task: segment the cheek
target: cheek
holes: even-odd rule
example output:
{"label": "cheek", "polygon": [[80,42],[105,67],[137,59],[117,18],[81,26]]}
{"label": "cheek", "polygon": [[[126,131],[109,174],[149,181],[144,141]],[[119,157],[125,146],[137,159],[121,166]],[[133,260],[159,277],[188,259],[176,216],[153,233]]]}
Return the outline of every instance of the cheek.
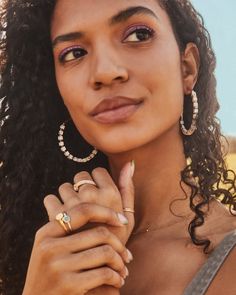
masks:
{"label": "cheek", "polygon": [[62,73],[59,71],[56,72],[56,79],[59,90],[64,103],[70,115],[70,116],[79,132],[85,137],[87,138],[86,134],[87,128],[84,129],[80,126],[88,126],[88,120],[86,119],[86,115],[87,111],[85,105],[85,100],[86,94],[85,92],[87,88],[84,85],[85,81],[83,81],[83,77],[80,77],[78,73],[73,75],[72,70]]}
{"label": "cheek", "polygon": [[85,101],[81,98],[85,97],[84,90],[85,87],[83,87],[84,83],[82,75],[77,74],[73,73],[73,69],[69,69],[66,71],[67,70],[59,71],[61,70],[56,70],[56,79],[59,91],[63,100],[65,105],[70,113],[75,109],[78,113],[82,108],[83,110],[83,101]]}
{"label": "cheek", "polygon": [[145,86],[148,90],[149,94],[152,99],[146,100],[149,105],[148,111],[153,114],[152,118],[162,122],[172,121],[173,122],[178,120],[182,111],[184,91],[183,90],[183,84],[180,60],[180,54],[175,41],[172,45],[168,46],[160,46],[157,51],[152,52],[152,58],[146,59],[143,65],[142,69],[137,70],[139,79],[138,83]]}

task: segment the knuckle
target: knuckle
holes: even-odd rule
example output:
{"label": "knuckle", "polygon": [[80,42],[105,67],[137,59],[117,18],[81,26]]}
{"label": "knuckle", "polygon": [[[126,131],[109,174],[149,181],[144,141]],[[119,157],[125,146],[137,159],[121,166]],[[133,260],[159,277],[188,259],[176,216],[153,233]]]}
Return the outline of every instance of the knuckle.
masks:
{"label": "knuckle", "polygon": [[103,255],[108,259],[109,259],[109,260],[114,258],[115,254],[114,250],[113,249],[110,245],[103,245],[101,250],[102,250]]}
{"label": "knuckle", "polygon": [[110,232],[106,227],[102,226],[98,226],[96,229],[97,232],[100,237],[104,240],[108,240],[110,238],[111,234]]}
{"label": "knuckle", "polygon": [[80,213],[81,215],[81,213],[85,216],[87,216],[91,214],[91,204],[87,203],[80,203],[78,206],[78,210]]}
{"label": "knuckle", "polygon": [[93,204],[92,203],[84,202],[80,202],[73,207],[72,212],[73,212],[77,215],[79,214],[81,221],[86,222],[93,216],[93,212],[92,208]]}
{"label": "knuckle", "polygon": [[46,258],[47,259],[53,255],[54,253],[54,244],[52,240],[53,239],[47,239],[38,244],[38,249],[40,253],[42,258]]}
{"label": "knuckle", "polygon": [[96,195],[94,191],[94,187],[90,185],[86,186],[88,185],[83,185],[81,188],[79,195],[79,197],[85,200],[92,201],[96,201]]}
{"label": "knuckle", "polygon": [[115,277],[115,273],[112,269],[108,267],[104,267],[101,271],[102,278],[105,280],[103,281],[110,282],[114,281]]}
{"label": "knuckle", "polygon": [[47,235],[46,234],[47,230],[46,229],[47,225],[45,225],[43,226],[36,231],[35,236],[35,243],[37,243],[37,244],[44,240],[45,239]]}

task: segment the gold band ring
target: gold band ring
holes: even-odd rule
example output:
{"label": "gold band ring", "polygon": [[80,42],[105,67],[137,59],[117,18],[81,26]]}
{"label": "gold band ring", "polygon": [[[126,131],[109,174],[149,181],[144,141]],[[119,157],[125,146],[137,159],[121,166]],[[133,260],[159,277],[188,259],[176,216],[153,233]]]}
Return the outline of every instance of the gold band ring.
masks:
{"label": "gold band ring", "polygon": [[91,180],[82,180],[77,182],[73,185],[73,189],[77,192],[79,191],[79,187],[85,184],[90,184],[96,186],[98,185],[93,181]]}
{"label": "gold band ring", "polygon": [[124,212],[128,212],[135,213],[135,212],[132,208],[126,207],[124,208],[123,209]]}
{"label": "gold band ring", "polygon": [[71,219],[69,215],[65,212],[60,212],[62,213],[57,214],[55,219],[56,219],[63,228],[64,229],[66,233],[71,233],[72,231],[71,222],[70,224]]}

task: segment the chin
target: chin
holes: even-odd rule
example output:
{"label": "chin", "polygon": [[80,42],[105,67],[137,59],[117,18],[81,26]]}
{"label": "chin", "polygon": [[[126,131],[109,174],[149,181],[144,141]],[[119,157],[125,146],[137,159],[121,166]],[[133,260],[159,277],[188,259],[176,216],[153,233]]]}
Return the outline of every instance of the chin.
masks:
{"label": "chin", "polygon": [[141,134],[143,135],[136,133],[137,134],[131,133],[129,133],[128,136],[124,136],[124,132],[123,134],[119,136],[118,133],[115,137],[113,133],[112,137],[101,135],[102,141],[100,139],[99,143],[97,140],[97,146],[95,142],[95,146],[101,151],[105,154],[116,154],[130,152],[133,150],[138,149],[146,144],[150,141],[150,138],[147,138],[147,135]]}
{"label": "chin", "polygon": [[115,143],[104,146],[100,147],[101,148],[97,147],[97,148],[105,154],[118,154],[127,152],[133,149],[133,147],[129,147],[128,145],[122,145],[124,146],[119,145],[115,145],[113,144]]}

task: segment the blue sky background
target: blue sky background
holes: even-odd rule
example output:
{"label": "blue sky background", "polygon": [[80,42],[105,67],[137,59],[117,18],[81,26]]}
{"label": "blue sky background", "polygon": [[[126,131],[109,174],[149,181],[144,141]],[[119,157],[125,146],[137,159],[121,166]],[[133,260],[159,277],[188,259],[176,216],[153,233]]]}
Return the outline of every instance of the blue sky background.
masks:
{"label": "blue sky background", "polygon": [[218,117],[221,122],[223,132],[228,135],[236,135],[236,20],[235,16],[236,8],[236,0],[192,0],[194,7],[200,12],[204,19],[206,27],[210,33],[214,50],[216,55],[217,61],[216,75],[217,79],[217,91],[221,107],[220,111],[218,113]]}

